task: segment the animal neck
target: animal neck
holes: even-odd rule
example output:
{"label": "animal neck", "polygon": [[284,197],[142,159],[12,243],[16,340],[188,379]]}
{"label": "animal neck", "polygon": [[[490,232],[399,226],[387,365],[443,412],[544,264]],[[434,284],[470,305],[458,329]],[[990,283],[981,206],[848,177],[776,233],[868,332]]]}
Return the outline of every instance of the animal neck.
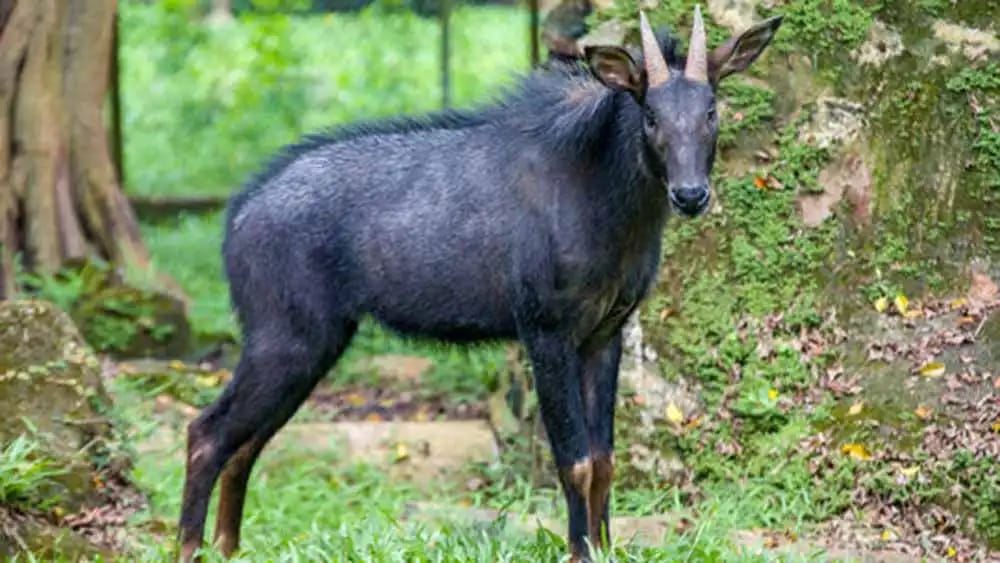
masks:
{"label": "animal neck", "polygon": [[606,130],[605,145],[592,153],[598,158],[597,169],[603,170],[604,180],[595,191],[604,208],[609,210],[621,224],[620,231],[638,237],[659,237],[669,209],[662,178],[654,173],[654,167],[649,165],[646,145],[642,131],[642,110],[627,93],[613,93],[614,110]]}

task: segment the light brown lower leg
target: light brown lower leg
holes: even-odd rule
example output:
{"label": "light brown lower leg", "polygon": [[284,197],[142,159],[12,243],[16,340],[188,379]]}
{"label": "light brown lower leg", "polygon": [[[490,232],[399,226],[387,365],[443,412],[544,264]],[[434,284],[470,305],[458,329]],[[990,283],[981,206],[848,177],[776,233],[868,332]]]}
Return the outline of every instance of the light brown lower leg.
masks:
{"label": "light brown lower leg", "polygon": [[231,557],[239,547],[240,539],[240,529],[248,479],[254,463],[263,447],[264,440],[254,437],[238,449],[229,461],[221,474],[218,506],[214,542],[217,547],[224,556]]}
{"label": "light brown lower leg", "polygon": [[595,547],[605,547],[605,540],[610,534],[607,525],[608,506],[614,473],[614,453],[605,455],[595,456],[593,460],[592,476],[588,508],[588,536]]}

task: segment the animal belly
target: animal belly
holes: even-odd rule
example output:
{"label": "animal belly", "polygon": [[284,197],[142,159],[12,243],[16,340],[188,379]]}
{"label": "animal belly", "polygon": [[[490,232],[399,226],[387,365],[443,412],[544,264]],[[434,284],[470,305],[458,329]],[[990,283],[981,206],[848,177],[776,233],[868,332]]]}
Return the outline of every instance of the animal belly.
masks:
{"label": "animal belly", "polygon": [[384,278],[379,281],[377,291],[369,311],[379,322],[400,333],[434,338],[449,341],[464,342],[491,339],[514,338],[516,333],[512,311],[502,291],[489,281],[471,282],[461,279],[453,271],[430,277],[417,275],[406,278]]}

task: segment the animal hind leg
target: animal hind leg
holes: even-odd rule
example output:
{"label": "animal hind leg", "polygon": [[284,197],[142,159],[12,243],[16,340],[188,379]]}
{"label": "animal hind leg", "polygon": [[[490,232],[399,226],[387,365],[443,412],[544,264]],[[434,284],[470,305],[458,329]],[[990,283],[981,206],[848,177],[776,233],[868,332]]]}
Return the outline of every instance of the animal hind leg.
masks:
{"label": "animal hind leg", "polygon": [[246,480],[253,462],[269,438],[285,423],[328,370],[332,362],[328,326],[306,332],[304,324],[270,319],[262,329],[248,329],[245,348],[234,377],[217,400],[188,426],[188,455],[179,529],[182,560],[191,560],[202,542],[208,502],[215,483],[223,469],[235,454],[235,464],[220,499],[224,535],[223,544],[235,548],[239,517],[241,513]]}
{"label": "animal hind leg", "polygon": [[[217,512],[214,543],[224,556],[229,557],[238,549],[240,540],[240,527],[248,480],[256,459],[269,441],[301,405],[315,385],[315,383],[301,396],[289,396],[269,421],[244,443],[230,459],[221,473],[219,489],[219,503]],[[332,368],[348,346],[356,330],[357,325],[354,321],[345,323],[333,336],[330,354],[325,367],[316,379],[317,383],[328,370]]]}

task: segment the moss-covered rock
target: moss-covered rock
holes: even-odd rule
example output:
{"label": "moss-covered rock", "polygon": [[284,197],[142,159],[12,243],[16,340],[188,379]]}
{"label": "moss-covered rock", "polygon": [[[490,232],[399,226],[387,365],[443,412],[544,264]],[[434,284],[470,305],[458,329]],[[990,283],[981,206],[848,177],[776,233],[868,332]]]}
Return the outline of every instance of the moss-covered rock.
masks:
{"label": "moss-covered rock", "polygon": [[191,332],[183,303],[168,294],[123,285],[107,286],[82,297],[73,309],[72,315],[86,341],[99,351],[125,358],[144,357],[168,358],[183,356],[191,346]]}
{"label": "moss-covered rock", "polygon": [[0,504],[0,558],[26,548],[39,557],[76,559],[108,554],[109,541],[93,541],[94,537],[109,538],[115,535],[102,527],[98,533],[91,527],[100,526],[100,518],[79,516],[93,513],[126,514],[142,504],[141,497],[133,491],[122,476],[130,461],[121,445],[121,437],[110,415],[111,401],[103,385],[100,363],[81,337],[69,316],[52,303],[34,300],[0,302],[0,411],[4,416],[4,424],[0,425],[0,450],[4,457],[0,471],[11,471],[0,483],[21,485],[0,491],[8,498]]}
{"label": "moss-covered rock", "polygon": [[69,317],[54,305],[40,301],[27,300],[0,303],[0,412],[4,413],[5,422],[0,427],[0,444],[5,446],[21,435],[30,435],[42,444],[43,454],[52,459],[61,473],[53,478],[51,489],[39,493],[58,497],[60,508],[69,513],[99,500],[101,480],[93,457],[101,455],[113,429],[105,413],[110,400],[102,384],[98,360],[85,344]]}

